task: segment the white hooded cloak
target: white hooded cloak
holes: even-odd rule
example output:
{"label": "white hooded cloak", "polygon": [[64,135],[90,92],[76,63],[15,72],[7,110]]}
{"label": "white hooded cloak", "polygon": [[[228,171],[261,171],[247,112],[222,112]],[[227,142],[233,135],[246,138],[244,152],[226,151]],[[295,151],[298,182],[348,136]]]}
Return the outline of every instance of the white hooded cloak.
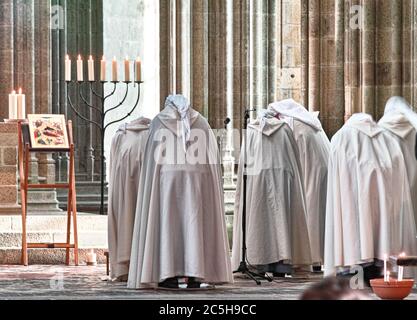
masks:
{"label": "white hooded cloak", "polygon": [[325,275],[332,275],[341,267],[347,267],[372,262],[376,259],[383,260],[384,254],[397,255],[402,252],[412,255],[417,253],[416,238],[416,229],[413,216],[412,203],[404,158],[399,144],[391,137],[383,133],[383,129],[375,123],[370,115],[364,114],[355,114],[347,121],[345,126],[332,138],[329,162],[329,172],[326,217],[325,250]]}
{"label": "white hooded cloak", "polygon": [[139,195],[132,246],[131,260],[128,281],[128,288],[138,288],[155,287],[159,283],[169,278],[178,277],[194,277],[202,282],[215,284],[233,282],[230,261],[225,219],[223,192],[216,139],[206,120],[189,106],[188,102],[183,96],[169,96],[166,102],[165,108],[151,123],[149,137],[145,150],[144,162],[139,187]]}
{"label": "white hooded cloak", "polygon": [[416,130],[406,115],[408,113],[402,111],[405,109],[412,112],[406,100],[400,97],[392,97],[387,103],[385,110],[385,114],[378,124],[386,130],[386,134],[390,135],[397,140],[403,153],[406,165],[407,174],[411,190],[411,195],[413,202],[413,208],[415,220],[417,222],[417,170],[416,147]]}
{"label": "white hooded cloak", "polygon": [[[311,265],[311,254],[306,219],[306,209],[297,146],[290,128],[286,123],[275,118],[266,118],[257,120],[248,126],[247,139],[247,158],[248,169],[246,198],[247,202],[246,210],[247,234],[246,242],[248,263],[266,271],[270,271],[268,266],[276,266],[280,263],[288,265]],[[242,257],[242,226],[243,194],[243,173],[244,153],[242,149],[239,167],[235,207],[233,241],[232,264],[233,270],[237,270]]]}
{"label": "white hooded cloak", "polygon": [[128,273],[134,222],[135,217],[138,186],[143,157],[143,153],[147,139],[150,120],[145,118],[140,118],[129,123],[121,124],[112,141],[110,157],[108,215],[108,237],[110,268],[110,275],[112,279],[127,277]]}
{"label": "white hooded cloak", "polygon": [[270,104],[269,109],[275,110],[278,114],[279,118],[287,122],[293,130],[294,137],[298,147],[304,188],[305,192],[307,216],[307,224],[309,232],[310,242],[312,253],[312,260],[314,264],[322,264],[324,260],[324,242],[327,188],[327,176],[330,142],[323,129],[317,113],[310,112],[304,107],[292,99],[289,99]]}

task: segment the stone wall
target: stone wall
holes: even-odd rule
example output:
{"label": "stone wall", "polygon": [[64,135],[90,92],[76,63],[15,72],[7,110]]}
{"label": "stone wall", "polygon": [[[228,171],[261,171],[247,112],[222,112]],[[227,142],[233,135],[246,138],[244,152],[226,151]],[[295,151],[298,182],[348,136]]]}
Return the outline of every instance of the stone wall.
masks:
{"label": "stone wall", "polygon": [[18,143],[17,134],[17,124],[10,124],[0,123],[0,214],[18,212],[20,208],[18,205],[17,173],[17,141]]}

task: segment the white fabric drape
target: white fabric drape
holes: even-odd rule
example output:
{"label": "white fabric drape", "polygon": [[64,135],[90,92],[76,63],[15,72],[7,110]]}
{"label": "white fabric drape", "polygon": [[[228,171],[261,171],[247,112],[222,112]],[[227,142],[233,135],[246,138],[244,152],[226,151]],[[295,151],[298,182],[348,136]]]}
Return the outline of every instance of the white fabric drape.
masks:
{"label": "white fabric drape", "polygon": [[[139,198],[137,206],[128,283],[128,288],[140,288],[153,287],[166,279],[178,276],[197,278],[206,283],[222,283],[233,282],[230,261],[225,219],[223,193],[216,139],[207,122],[200,114],[190,108],[190,143],[185,154],[182,145],[181,130],[177,124],[182,121],[177,111],[168,106],[152,121],[148,142],[146,146],[143,167],[139,185]],[[199,156],[205,155],[199,161],[193,162],[197,149]]]}
{"label": "white fabric drape", "polygon": [[[378,124],[385,129],[387,134],[392,136],[399,144],[404,156],[409,183],[411,190],[411,195],[413,202],[413,208],[415,220],[417,223],[417,170],[416,147],[416,131],[409,119],[405,114],[409,114],[413,113],[408,104],[403,98],[397,97],[393,97],[388,102],[385,109],[385,114]],[[407,113],[403,111],[407,109]]]}
{"label": "white fabric drape", "polygon": [[332,139],[329,162],[329,172],[326,217],[325,250],[325,275],[330,275],[335,273],[339,267],[356,265],[384,258],[384,254],[395,255],[405,251],[408,255],[417,254],[416,231],[412,207],[412,202],[404,157],[399,144],[391,137],[383,133],[383,129],[378,126],[369,115],[357,114],[351,117],[344,126]]}
{"label": "white fabric drape", "polygon": [[[275,118],[265,119],[264,124],[261,128],[260,118],[248,126],[247,158],[248,170],[246,199],[247,203],[246,217],[247,223],[247,257],[250,264],[259,266],[282,262],[287,264],[302,265],[311,264],[311,254],[306,219],[306,209],[297,148],[292,132],[287,124]],[[237,270],[242,257],[242,242],[243,178],[243,161],[244,154],[242,150],[238,174],[238,179],[235,206],[232,264],[233,270]]]}
{"label": "white fabric drape", "polygon": [[268,109],[273,110],[278,113],[278,117],[289,124],[293,131],[294,136],[299,152],[299,160],[301,165],[302,177],[306,201],[307,219],[312,255],[313,264],[322,264],[324,260],[324,237],[326,206],[327,182],[327,169],[330,145],[330,141],[326,135],[318,118],[318,112],[314,113],[310,112],[303,106],[291,99],[287,99],[282,101],[270,104]]}
{"label": "white fabric drape", "polygon": [[108,238],[110,265],[110,275],[112,279],[122,278],[128,274],[133,229],[136,209],[137,193],[140,173],[142,165],[143,153],[147,139],[150,120],[145,118],[140,118],[136,120],[122,125],[116,133],[112,141],[110,159],[109,183],[108,196],[109,194],[108,213]]}

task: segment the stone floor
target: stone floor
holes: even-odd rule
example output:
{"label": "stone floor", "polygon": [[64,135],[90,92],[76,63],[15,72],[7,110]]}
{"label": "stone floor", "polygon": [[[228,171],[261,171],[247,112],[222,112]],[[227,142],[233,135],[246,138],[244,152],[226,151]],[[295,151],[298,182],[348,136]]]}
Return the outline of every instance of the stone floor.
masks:
{"label": "stone floor", "polygon": [[[213,290],[188,292],[145,290],[131,290],[126,288],[125,284],[105,281],[105,266],[88,267],[44,266],[34,265],[29,267],[17,266],[0,266],[0,300],[31,299],[40,299],[44,300],[55,299],[81,299],[85,300],[94,299],[174,299],[178,300],[189,299],[208,299],[235,300],[244,299],[259,300],[272,299],[277,300],[281,299],[296,300],[306,287],[321,280],[321,276],[307,273],[302,273],[284,280],[278,280],[272,283],[264,283],[260,286],[249,280],[236,277],[234,285],[220,286]],[[408,299],[417,299],[417,289]],[[369,294],[369,290],[364,290]]]}

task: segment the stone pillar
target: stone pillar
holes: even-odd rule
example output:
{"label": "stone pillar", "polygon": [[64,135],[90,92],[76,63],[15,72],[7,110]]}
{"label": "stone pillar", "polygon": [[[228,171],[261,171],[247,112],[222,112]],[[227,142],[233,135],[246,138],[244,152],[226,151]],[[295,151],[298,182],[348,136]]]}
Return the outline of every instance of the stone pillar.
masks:
{"label": "stone pillar", "polygon": [[20,206],[18,205],[17,170],[17,145],[18,141],[17,136],[17,124],[12,124],[0,123],[0,215],[6,213],[8,214],[20,212]]}

